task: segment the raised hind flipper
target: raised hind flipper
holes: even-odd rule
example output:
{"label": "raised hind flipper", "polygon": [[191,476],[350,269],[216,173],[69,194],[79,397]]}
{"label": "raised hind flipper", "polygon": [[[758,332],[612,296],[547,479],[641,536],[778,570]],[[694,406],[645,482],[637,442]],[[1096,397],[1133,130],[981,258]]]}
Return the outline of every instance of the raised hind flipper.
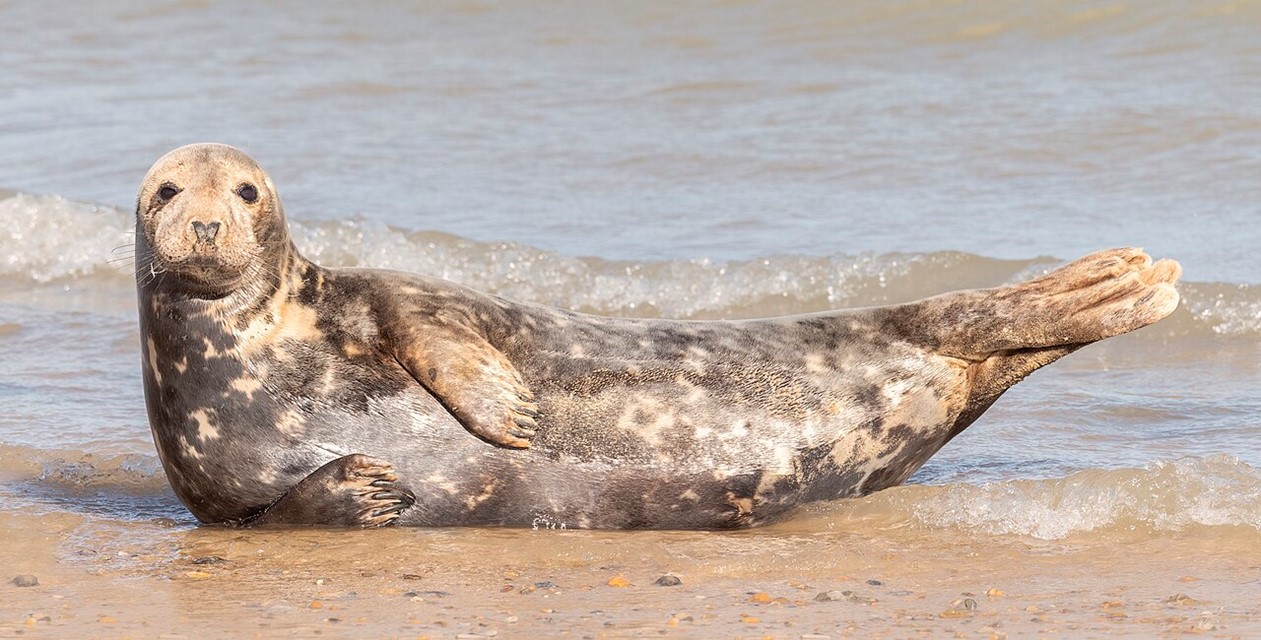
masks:
{"label": "raised hind flipper", "polygon": [[1182,270],[1176,261],[1166,260],[1155,262],[1140,249],[1124,248],[1098,252],[1075,261],[1034,280],[996,288],[955,292],[884,310],[886,324],[895,326],[909,341],[926,346],[943,355],[974,361],[983,361],[995,353],[1034,350],[1072,345],[1080,346],[1147,326],[1169,315],[1177,306],[1180,298],[1174,286]]}
{"label": "raised hind flipper", "polygon": [[1170,314],[1178,306],[1179,296],[1174,286],[1182,270],[1175,260],[1152,261],[1141,249],[1112,249],[1091,254],[1036,279],[998,288],[950,293],[900,307],[907,334],[941,354],[968,361],[969,394],[963,411],[954,423],[949,438],[964,430],[1007,390],[1033,372],[1090,343],[1148,326]]}

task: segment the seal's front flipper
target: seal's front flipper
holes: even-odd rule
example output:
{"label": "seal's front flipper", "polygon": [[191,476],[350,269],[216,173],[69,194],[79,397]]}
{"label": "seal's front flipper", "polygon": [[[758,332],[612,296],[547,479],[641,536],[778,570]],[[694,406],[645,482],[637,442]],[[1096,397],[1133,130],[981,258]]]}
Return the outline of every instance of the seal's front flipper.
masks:
{"label": "seal's front flipper", "polygon": [[528,448],[534,435],[539,415],[533,394],[526,386],[514,365],[483,337],[468,329],[453,324],[439,327],[427,327],[408,342],[398,355],[400,363],[417,381],[434,395],[468,431],[493,444],[511,448]]}
{"label": "seal's front flipper", "polygon": [[331,461],[306,477],[261,513],[241,523],[245,526],[288,525],[310,525],[380,527],[392,524],[399,518],[400,513],[415,503],[413,494],[395,485],[397,477],[390,463],[360,454],[351,454]]}

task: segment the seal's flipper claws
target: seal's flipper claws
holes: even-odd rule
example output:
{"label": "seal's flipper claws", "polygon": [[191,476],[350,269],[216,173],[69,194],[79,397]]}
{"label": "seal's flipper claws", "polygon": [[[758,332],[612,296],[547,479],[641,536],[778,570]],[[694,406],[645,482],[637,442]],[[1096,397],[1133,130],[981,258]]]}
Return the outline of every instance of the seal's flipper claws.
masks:
{"label": "seal's flipper claws", "polygon": [[394,505],[376,510],[370,514],[374,517],[397,514],[411,505],[400,504],[398,505]]}
{"label": "seal's flipper claws", "polygon": [[242,523],[246,526],[287,525],[320,525],[376,527],[394,523],[403,511],[415,504],[415,498],[411,493],[395,484],[396,475],[390,463],[360,454],[351,454],[331,461],[310,474],[263,511]]}

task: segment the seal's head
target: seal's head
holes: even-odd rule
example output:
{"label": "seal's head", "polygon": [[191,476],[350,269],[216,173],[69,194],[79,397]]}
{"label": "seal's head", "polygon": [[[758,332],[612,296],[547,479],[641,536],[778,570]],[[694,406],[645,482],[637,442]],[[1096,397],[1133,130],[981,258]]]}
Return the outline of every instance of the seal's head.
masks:
{"label": "seal's head", "polygon": [[138,281],[143,287],[161,273],[161,285],[180,289],[201,297],[221,297],[237,289],[244,281],[257,279],[267,265],[277,265],[290,244],[282,207],[270,178],[249,156],[234,147],[218,144],[194,144],[175,149],[159,159],[143,179],[137,202],[137,255],[142,261]]}

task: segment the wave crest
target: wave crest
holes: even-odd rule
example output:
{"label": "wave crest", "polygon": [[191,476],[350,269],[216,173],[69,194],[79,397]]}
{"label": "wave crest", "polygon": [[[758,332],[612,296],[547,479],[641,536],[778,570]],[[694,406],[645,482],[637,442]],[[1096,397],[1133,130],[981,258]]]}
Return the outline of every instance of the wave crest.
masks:
{"label": "wave crest", "polygon": [[1153,463],[1141,469],[1085,470],[1060,479],[1007,481],[981,485],[909,486],[892,489],[854,502],[847,517],[860,520],[879,519],[904,524],[961,529],[988,535],[1016,534],[1052,541],[1083,533],[1177,532],[1199,527],[1241,527],[1261,534],[1261,471],[1230,455],[1216,455]]}
{"label": "wave crest", "polygon": [[[503,295],[588,312],[636,317],[671,317],[689,319],[759,317],[903,302],[955,289],[991,286],[1036,276],[1060,264],[1061,260],[1043,256],[1022,260],[999,260],[954,251],[819,256],[779,255],[739,261],[718,261],[701,258],[638,262],[567,256],[515,243],[479,243],[441,232],[410,232],[368,220],[354,219],[317,222],[290,221],[295,242],[305,255],[327,266],[368,266],[430,274]],[[0,277],[38,286],[73,279],[93,279],[109,286],[129,288],[131,279],[132,214],[114,208],[73,202],[60,197],[15,194],[0,198],[0,213],[11,233],[0,236]],[[1254,336],[1261,334],[1261,287],[1227,283],[1182,283],[1183,308],[1161,326],[1165,335]]]}

